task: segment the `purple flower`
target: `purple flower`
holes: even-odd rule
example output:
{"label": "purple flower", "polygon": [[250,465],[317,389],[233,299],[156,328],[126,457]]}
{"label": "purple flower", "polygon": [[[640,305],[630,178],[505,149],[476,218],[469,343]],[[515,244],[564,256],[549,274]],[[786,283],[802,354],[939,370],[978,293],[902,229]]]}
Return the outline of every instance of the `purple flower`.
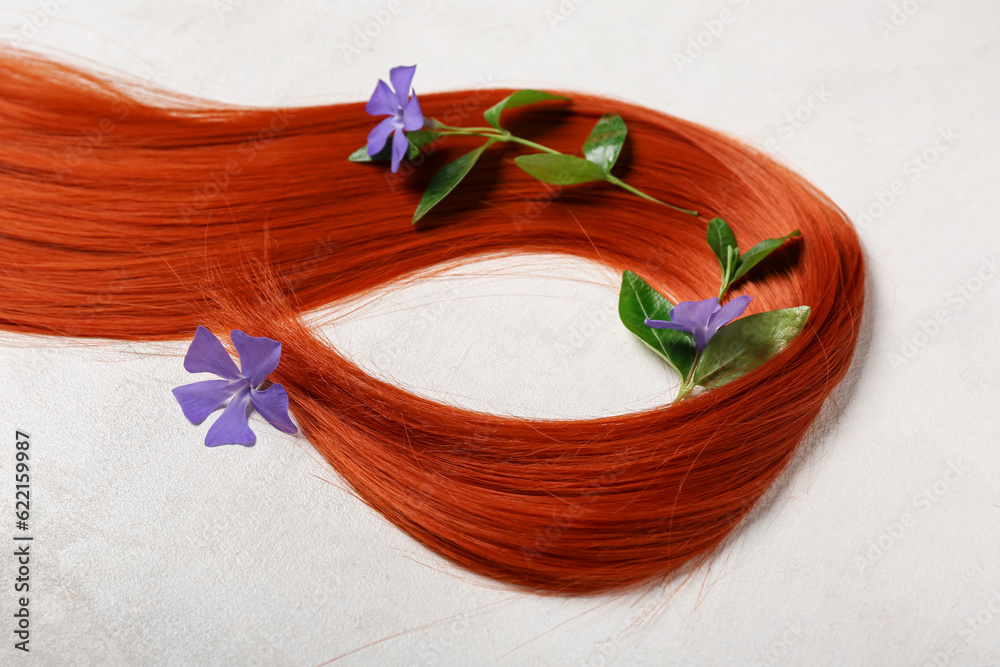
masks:
{"label": "purple flower", "polygon": [[394,134],[392,145],[391,172],[397,172],[401,160],[408,150],[409,143],[403,131],[412,131],[420,129],[425,123],[416,94],[410,97],[411,83],[416,69],[415,65],[396,67],[390,70],[390,78],[393,88],[380,79],[373,94],[366,105],[366,112],[375,116],[388,115],[368,134],[367,149],[369,156],[374,156],[383,149],[389,137]]}
{"label": "purple flower", "polygon": [[721,307],[717,297],[698,301],[688,301],[677,304],[670,313],[671,321],[645,319],[645,325],[655,329],[671,329],[690,333],[695,337],[696,350],[700,354],[710,340],[720,328],[742,315],[753,297],[743,294]]}
{"label": "purple flower", "polygon": [[194,424],[200,424],[213,412],[229,402],[219,419],[209,428],[204,444],[210,447],[225,444],[254,445],[256,438],[248,423],[249,411],[247,407],[252,405],[269,423],[285,433],[298,432],[288,416],[288,396],[281,384],[274,384],[262,392],[256,388],[277,368],[281,353],[281,343],[265,337],[253,337],[240,330],[231,331],[231,339],[239,354],[242,370],[238,368],[219,340],[203,326],[199,326],[184,359],[184,368],[191,373],[210,372],[223,379],[207,380],[181,386],[172,390],[186,417]]}

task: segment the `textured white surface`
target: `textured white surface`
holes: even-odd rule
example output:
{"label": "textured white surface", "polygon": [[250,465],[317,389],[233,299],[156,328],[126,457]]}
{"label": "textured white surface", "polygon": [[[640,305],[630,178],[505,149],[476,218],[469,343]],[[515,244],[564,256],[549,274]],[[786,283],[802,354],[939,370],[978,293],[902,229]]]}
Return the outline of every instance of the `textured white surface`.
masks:
{"label": "textured white surface", "polygon": [[[391,65],[418,62],[418,91],[524,84],[597,93],[637,102],[719,128],[765,148],[810,178],[856,219],[870,262],[870,346],[845,413],[800,456],[769,504],[716,559],[684,581],[623,597],[553,599],[513,592],[451,567],[423,549],[352,497],[307,443],[259,426],[257,447],[202,448],[203,430],[184,421],[168,390],[188,379],[179,361],[185,345],[64,344],[6,335],[0,348],[0,535],[12,531],[14,429],[32,434],[32,653],[13,651],[13,556],[0,556],[0,663],[51,665],[316,665],[343,655],[342,665],[1000,665],[1000,507],[997,374],[1000,133],[1000,5],[990,0],[612,2],[608,0],[353,2],[234,0],[7,0],[0,9],[0,36],[79,56],[206,98],[261,105],[363,100]],[[491,277],[440,279],[389,296],[331,328],[331,338],[367,368],[443,400],[519,414],[577,416],[629,410],[670,399],[669,376],[615,321],[613,275],[594,266],[524,257]],[[391,6],[399,11],[357,53],[346,50],[373,17]],[[894,201],[882,212],[877,203],[898,179]],[[932,165],[912,161],[926,151]],[[25,18],[45,25],[26,31]]]}

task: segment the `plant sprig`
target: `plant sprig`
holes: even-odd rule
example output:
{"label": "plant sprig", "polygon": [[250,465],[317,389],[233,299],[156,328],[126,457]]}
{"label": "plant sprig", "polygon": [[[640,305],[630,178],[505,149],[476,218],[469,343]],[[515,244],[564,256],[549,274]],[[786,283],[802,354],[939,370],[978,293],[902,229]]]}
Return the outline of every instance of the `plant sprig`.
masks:
{"label": "plant sprig", "polygon": [[619,316],[625,326],[678,373],[682,380],[677,399],[683,399],[697,386],[716,387],[726,384],[750,372],[780,352],[803,328],[811,311],[807,305],[744,316],[721,328],[710,339],[702,351],[698,353],[692,333],[670,329],[653,329],[645,323],[649,320],[668,320],[676,306],[633,271],[624,271],[619,298]]}
{"label": "plant sprig", "polygon": [[[611,173],[627,137],[627,127],[620,115],[608,114],[600,118],[582,146],[584,157],[565,154],[512,133],[501,125],[502,114],[505,110],[548,101],[569,101],[568,97],[536,90],[526,89],[516,91],[485,111],[483,115],[488,125],[483,127],[453,127],[432,118],[425,119],[425,129],[405,133],[409,143],[407,154],[408,159],[414,159],[423,147],[436,140],[450,136],[476,136],[486,138],[485,143],[442,168],[431,180],[414,214],[412,222],[416,223],[456,187],[472,169],[485,150],[495,143],[516,143],[542,152],[517,157],[514,162],[524,171],[540,181],[561,186],[604,181],[647,200],[696,217],[698,212],[661,201],[627,183]],[[348,159],[357,162],[370,162],[390,159],[392,149],[388,146],[374,156],[369,155],[366,147],[357,150]]]}
{"label": "plant sprig", "polygon": [[797,229],[783,237],[766,239],[758,243],[745,253],[741,255],[731,228],[723,219],[715,217],[708,223],[707,240],[719,262],[722,274],[721,287],[718,295],[721,300],[732,284],[738,280],[775,250],[791,238],[801,236],[801,231]]}
{"label": "plant sprig", "polygon": [[782,350],[803,328],[810,314],[809,306],[800,306],[739,317],[751,299],[747,296],[737,297],[724,306],[719,305],[730,286],[790,238],[802,235],[798,229],[783,237],[763,240],[741,256],[732,230],[722,218],[714,218],[708,225],[707,241],[719,261],[722,273],[722,284],[718,297],[675,305],[634,272],[624,271],[619,298],[619,315],[623,324],[667,363],[682,378],[678,399],[685,398],[696,386],[717,387],[732,381],[756,368]]}

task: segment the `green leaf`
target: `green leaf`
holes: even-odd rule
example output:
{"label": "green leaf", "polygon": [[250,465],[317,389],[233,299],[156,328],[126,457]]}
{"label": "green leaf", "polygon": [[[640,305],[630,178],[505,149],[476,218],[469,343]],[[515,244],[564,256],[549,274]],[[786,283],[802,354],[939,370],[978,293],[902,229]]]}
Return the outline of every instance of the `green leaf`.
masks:
{"label": "green leaf", "polygon": [[486,143],[443,167],[433,178],[429,184],[415,212],[412,220],[414,224],[454,189],[465,177],[483,153],[496,140],[491,138]]}
{"label": "green leaf", "polygon": [[545,153],[520,156],[515,159],[515,163],[522,169],[537,179],[543,182],[560,185],[571,185],[607,179],[605,172],[596,164],[588,160],[570,155]]}
{"label": "green leaf", "polygon": [[549,100],[570,100],[567,97],[536,90],[527,89],[516,91],[483,113],[484,117],[490,125],[498,129],[503,129],[500,124],[500,116],[505,109],[514,108]]}
{"label": "green leaf", "polygon": [[[421,129],[406,133],[409,144],[407,155],[408,159],[413,159],[419,154],[419,150],[427,144],[435,140],[440,136],[439,132],[425,129]],[[392,149],[392,143],[390,139],[386,144],[381,151],[374,156],[369,156],[367,152],[367,147],[363,146],[352,153],[348,159],[352,162],[363,162],[386,161],[391,159]]]}
{"label": "green leaf", "polygon": [[352,153],[348,159],[352,162],[369,162],[387,160],[391,159],[391,142],[387,142],[386,146],[378,153],[374,156],[370,156],[367,151],[367,147],[363,146]]}
{"label": "green leaf", "polygon": [[716,217],[711,220],[708,225],[707,238],[708,243],[712,249],[719,261],[724,275],[727,271],[729,258],[729,254],[727,248],[731,246],[738,252],[738,247],[732,231],[728,224],[721,218]]}
{"label": "green leaf", "polygon": [[732,381],[756,368],[779,352],[802,330],[810,313],[808,305],[745,316],[720,329],[710,340],[701,354],[692,378],[693,384],[709,387],[717,387]]}
{"label": "green leaf", "polygon": [[621,116],[614,114],[605,114],[597,123],[583,145],[583,151],[586,159],[598,165],[605,173],[609,173],[618,158],[627,135],[627,127]]}
{"label": "green leaf", "polygon": [[726,269],[728,274],[732,274],[738,264],[739,256],[738,247],[734,246],[727,246],[727,256]]}
{"label": "green leaf", "polygon": [[786,241],[791,238],[801,236],[800,230],[796,230],[783,237],[772,239],[767,239],[759,243],[753,247],[739,259],[735,272],[730,282],[734,282],[745,274],[752,268],[779,247]]}
{"label": "green leaf", "polygon": [[723,219],[716,217],[709,222],[707,233],[707,241],[717,258],[721,268],[721,285],[719,293],[720,298],[724,295],[733,280],[732,276],[738,264],[739,250],[731,228]]}
{"label": "green leaf", "polygon": [[696,350],[692,334],[668,329],[653,329],[645,325],[645,319],[669,320],[669,316],[674,306],[668,299],[654,289],[644,280],[632,271],[624,271],[619,300],[619,316],[626,328],[634,334],[662,358],[683,378],[687,377],[695,358]]}
{"label": "green leaf", "polygon": [[407,137],[409,142],[408,155],[408,159],[413,159],[418,155],[421,148],[439,138],[441,133],[426,129],[412,131],[407,133]]}

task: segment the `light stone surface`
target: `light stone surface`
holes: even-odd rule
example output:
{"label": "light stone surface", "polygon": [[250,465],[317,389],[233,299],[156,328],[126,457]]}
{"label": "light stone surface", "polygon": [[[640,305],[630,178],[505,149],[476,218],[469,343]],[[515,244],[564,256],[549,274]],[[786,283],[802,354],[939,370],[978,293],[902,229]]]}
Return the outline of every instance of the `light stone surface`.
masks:
{"label": "light stone surface", "polygon": [[[0,8],[0,39],[99,63],[208,99],[259,105],[313,104],[364,99],[392,65],[418,62],[418,91],[521,85],[597,93],[646,105],[726,131],[768,151],[812,180],[856,220],[870,263],[868,355],[856,367],[855,392],[802,452],[765,507],[716,558],[684,580],[629,595],[562,600],[514,592],[443,563],[355,499],[306,442],[262,427],[255,448],[200,446],[206,428],[186,423],[168,390],[189,380],[178,359],[185,344],[64,343],[6,334],[0,341],[0,534],[12,533],[14,430],[32,434],[32,543],[31,655],[13,650],[14,558],[0,555],[0,663],[52,665],[317,665],[341,656],[335,665],[1000,665],[1000,449],[997,445],[998,327],[1000,4],[989,0],[738,0],[613,2],[609,0],[330,2],[315,0],[6,0]],[[614,274],[579,261],[527,256],[462,271],[384,296],[327,328],[331,341],[366,368],[426,395],[491,411],[551,417],[574,417],[630,411],[670,400],[672,378],[616,321]],[[366,25],[374,35],[352,51]]]}

